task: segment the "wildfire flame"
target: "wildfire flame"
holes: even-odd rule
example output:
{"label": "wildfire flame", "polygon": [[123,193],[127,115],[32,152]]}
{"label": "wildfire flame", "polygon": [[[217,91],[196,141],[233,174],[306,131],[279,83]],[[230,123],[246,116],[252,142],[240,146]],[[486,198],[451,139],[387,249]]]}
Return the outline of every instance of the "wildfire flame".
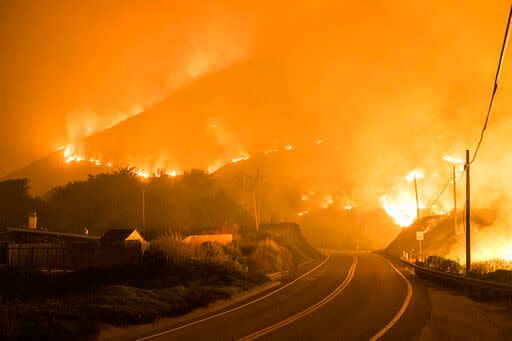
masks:
{"label": "wildfire flame", "polygon": [[443,160],[451,163],[458,164],[462,164],[464,161],[460,158],[450,155],[447,154],[442,157]]}
{"label": "wildfire flame", "polygon": [[400,204],[394,203],[389,202],[386,196],[382,196],[381,199],[382,206],[388,215],[393,218],[394,222],[401,227],[405,227],[411,225],[414,221],[416,208],[414,204],[412,205],[408,202]]}
{"label": "wildfire flame", "polygon": [[242,161],[250,159],[250,155],[246,154],[245,155],[239,156],[232,159],[232,163],[236,163]]}
{"label": "wildfire flame", "polygon": [[413,182],[414,178],[419,179],[425,178],[425,175],[423,171],[418,169],[413,169],[415,170],[410,171],[406,177],[407,181],[411,182],[412,180]]}
{"label": "wildfire flame", "polygon": [[277,148],[273,148],[266,150],[264,153],[268,155],[269,154],[275,153],[279,151]]}

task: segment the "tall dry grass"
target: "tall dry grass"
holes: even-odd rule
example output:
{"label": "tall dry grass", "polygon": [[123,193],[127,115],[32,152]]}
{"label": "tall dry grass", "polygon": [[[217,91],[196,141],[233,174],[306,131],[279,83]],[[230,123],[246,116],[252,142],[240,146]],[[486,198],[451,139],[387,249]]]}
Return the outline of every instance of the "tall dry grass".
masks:
{"label": "tall dry grass", "polygon": [[149,252],[164,257],[166,264],[181,264],[188,261],[193,260],[201,262],[214,263],[222,265],[227,267],[234,271],[247,272],[247,267],[246,262],[237,244],[223,245],[214,242],[194,243],[186,243],[181,235],[177,233],[166,233],[155,240],[151,245]]}
{"label": "tall dry grass", "polygon": [[509,261],[501,259],[489,259],[491,260],[472,262],[472,272],[476,274],[485,274],[497,271],[498,270],[512,270],[512,261]]}

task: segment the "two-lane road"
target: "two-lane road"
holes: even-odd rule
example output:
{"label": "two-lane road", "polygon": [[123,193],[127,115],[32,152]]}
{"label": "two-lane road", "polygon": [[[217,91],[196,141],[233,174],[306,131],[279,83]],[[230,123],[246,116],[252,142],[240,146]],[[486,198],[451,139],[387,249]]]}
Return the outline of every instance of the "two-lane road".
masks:
{"label": "two-lane road", "polygon": [[143,340],[188,340],[289,339],[331,339],[368,340],[380,338],[411,339],[418,334],[417,324],[422,322],[421,317],[416,318],[410,308],[412,292],[411,284],[392,264],[380,256],[368,253],[334,253],[321,261],[311,264],[293,278],[276,289],[259,297],[212,314],[160,330],[151,330],[150,326],[136,339]]}

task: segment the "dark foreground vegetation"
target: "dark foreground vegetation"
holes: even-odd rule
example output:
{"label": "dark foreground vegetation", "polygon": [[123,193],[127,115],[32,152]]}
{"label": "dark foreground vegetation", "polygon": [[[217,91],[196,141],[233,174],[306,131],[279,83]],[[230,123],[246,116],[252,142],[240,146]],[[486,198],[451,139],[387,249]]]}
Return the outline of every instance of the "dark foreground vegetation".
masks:
{"label": "dark foreground vegetation", "polygon": [[198,244],[185,243],[178,233],[168,233],[155,240],[138,265],[130,267],[110,269],[91,269],[65,273],[28,272],[6,269],[0,270],[0,338],[15,338],[90,339],[95,337],[104,323],[118,326],[150,322],[161,317],[181,315],[219,299],[223,299],[267,281],[267,274],[286,271],[307,260],[319,257],[319,253],[304,240],[298,226],[293,224],[265,225],[258,232],[251,228],[243,228],[238,231],[239,238],[232,244],[225,245],[209,242]]}
{"label": "dark foreground vegetation", "polygon": [[[471,270],[470,277],[485,280],[512,285],[512,262],[499,259],[492,260],[473,262]],[[465,274],[466,272],[465,266],[454,260],[435,255],[431,255],[426,259],[425,264],[427,267],[446,272],[457,274]]]}
{"label": "dark foreground vegetation", "polygon": [[[0,227],[26,227],[29,212],[36,211],[40,228],[65,232],[82,233],[86,227],[90,234],[101,234],[110,229],[140,227],[142,223],[142,193],[145,199],[146,239],[153,241],[138,265],[108,269],[84,269],[73,272],[30,272],[5,268],[0,270],[0,338],[59,339],[94,338],[103,324],[124,325],[150,322],[160,317],[181,315],[219,299],[224,299],[266,281],[267,275],[285,272],[306,261],[319,257],[320,253],[306,242],[299,227],[294,224],[263,224],[257,231],[248,210],[243,210],[217,181],[204,171],[193,170],[173,178],[162,173],[142,181],[132,169],[124,168],[113,172],[91,176],[86,180],[55,188],[39,199],[30,196],[30,182],[26,179],[0,181]],[[234,235],[234,242],[225,245],[207,240],[200,243],[185,242],[184,238],[191,234],[205,234],[228,233]]]}

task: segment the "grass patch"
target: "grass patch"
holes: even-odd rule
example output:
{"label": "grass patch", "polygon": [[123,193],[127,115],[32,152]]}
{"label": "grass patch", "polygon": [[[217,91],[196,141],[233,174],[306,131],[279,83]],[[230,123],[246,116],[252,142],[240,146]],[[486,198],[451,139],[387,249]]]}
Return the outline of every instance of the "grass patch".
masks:
{"label": "grass patch", "polygon": [[103,287],[96,291],[85,295],[77,295],[64,298],[39,299],[24,301],[11,301],[0,306],[0,338],[12,338],[35,339],[45,338],[60,339],[92,339],[98,334],[100,323],[107,323],[118,326],[151,322],[160,317],[183,315],[198,307],[205,306],[216,300],[229,298],[234,293],[242,291],[244,287],[234,286],[204,286],[199,283],[188,286],[179,286],[162,289],[143,289],[127,286],[114,285]]}
{"label": "grass patch", "polygon": [[[501,259],[492,259],[490,260],[473,262],[471,266],[471,271],[470,276],[475,278],[512,285],[512,262]],[[466,274],[465,266],[456,261],[439,256],[431,255],[426,259],[426,266],[438,270],[458,274]]]}

